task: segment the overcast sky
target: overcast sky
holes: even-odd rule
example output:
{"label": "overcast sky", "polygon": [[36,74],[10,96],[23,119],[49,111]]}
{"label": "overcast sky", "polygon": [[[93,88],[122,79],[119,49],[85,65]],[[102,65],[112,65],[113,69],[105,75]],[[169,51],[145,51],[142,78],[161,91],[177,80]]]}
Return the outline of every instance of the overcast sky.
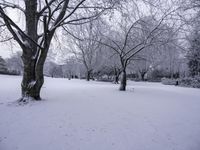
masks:
{"label": "overcast sky", "polygon": [[[15,52],[20,50],[20,48],[16,45],[18,44],[14,45],[10,45],[12,44],[9,42],[5,42],[7,43],[0,43],[0,56],[4,57],[2,58],[6,58],[10,57],[13,53],[17,53]],[[13,11],[8,11],[7,13],[10,18],[21,27],[23,23],[22,24],[22,19],[19,18],[21,17],[19,13],[19,12],[14,9],[11,10]]]}
{"label": "overcast sky", "polygon": [[10,43],[8,42],[5,44],[6,43],[2,44],[4,43],[0,43],[0,56],[4,57],[2,58],[7,58],[11,56],[13,54],[17,52],[15,51],[20,51],[20,49],[15,46],[13,46],[13,49]]}
{"label": "overcast sky", "polygon": [[[1,43],[0,44],[0,56],[3,56],[1,57],[6,58],[10,56],[17,51],[21,50],[20,49],[18,45],[16,43],[13,47],[10,43],[11,42],[6,42],[5,44]],[[23,31],[24,25],[24,18],[23,18],[24,16],[20,13],[19,12],[21,11],[16,11],[16,9],[13,10],[12,8],[10,12],[9,10],[7,13],[10,18],[17,24],[18,24],[18,27],[19,25],[22,29]],[[145,5],[141,3],[141,5],[138,5],[142,8],[142,12],[145,14],[148,13],[148,7],[144,6]],[[15,0],[17,1],[13,1],[16,3],[22,2],[19,0]],[[131,9],[134,7],[130,7]],[[138,4],[140,4],[139,2]]]}

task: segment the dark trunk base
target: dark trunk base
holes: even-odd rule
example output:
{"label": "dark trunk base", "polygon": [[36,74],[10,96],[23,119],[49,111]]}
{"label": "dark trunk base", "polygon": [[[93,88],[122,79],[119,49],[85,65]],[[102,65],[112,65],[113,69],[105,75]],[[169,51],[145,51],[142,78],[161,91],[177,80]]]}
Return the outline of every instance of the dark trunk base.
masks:
{"label": "dark trunk base", "polygon": [[120,84],[120,86],[119,90],[122,91],[126,91],[126,85],[122,84]]}
{"label": "dark trunk base", "polygon": [[43,100],[39,97],[35,97],[25,96],[27,97],[23,97],[17,100],[18,103],[21,104],[26,104],[32,101],[39,101]]}
{"label": "dark trunk base", "polygon": [[116,76],[114,78],[114,84],[118,84],[119,82],[119,78],[120,77]]}
{"label": "dark trunk base", "polygon": [[144,81],[145,81],[145,74],[141,74],[141,80]]}
{"label": "dark trunk base", "polygon": [[86,78],[86,81],[90,81],[90,78]]}
{"label": "dark trunk base", "polygon": [[91,71],[87,71],[86,76],[86,81],[90,81],[91,77]]}
{"label": "dark trunk base", "polygon": [[122,91],[126,91],[126,86],[127,82],[126,84],[127,80],[126,75],[126,71],[123,71],[122,74],[122,76],[119,90]]}

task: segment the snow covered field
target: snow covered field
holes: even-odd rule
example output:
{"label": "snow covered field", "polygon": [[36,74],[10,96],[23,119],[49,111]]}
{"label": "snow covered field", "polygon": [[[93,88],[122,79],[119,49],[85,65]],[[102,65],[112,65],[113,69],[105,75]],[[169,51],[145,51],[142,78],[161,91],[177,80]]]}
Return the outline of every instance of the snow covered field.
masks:
{"label": "snow covered field", "polygon": [[158,83],[149,83],[129,82],[127,92],[122,92],[118,91],[118,86],[110,83],[94,82],[87,82],[83,80],[77,80],[57,79],[46,78],[42,93],[44,101],[36,102],[22,106],[18,106],[9,103],[20,97],[20,88],[21,77],[9,76],[0,75],[0,150],[200,150],[200,89],[193,89],[162,85]]}

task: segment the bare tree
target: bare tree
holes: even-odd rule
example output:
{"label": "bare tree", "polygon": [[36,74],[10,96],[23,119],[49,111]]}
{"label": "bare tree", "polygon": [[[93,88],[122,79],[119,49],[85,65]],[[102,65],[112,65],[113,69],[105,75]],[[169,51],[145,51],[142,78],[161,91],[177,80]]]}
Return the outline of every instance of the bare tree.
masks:
{"label": "bare tree", "polygon": [[[72,52],[81,63],[85,66],[86,72],[86,80],[89,81],[93,72],[96,70],[100,62],[99,61],[101,53],[101,49],[102,45],[101,44],[97,42],[95,42],[99,40],[101,26],[99,21],[97,20],[98,21],[91,22],[85,25],[80,25],[79,28],[76,28],[76,33],[78,37],[79,35],[79,39],[73,38],[73,40],[75,44],[71,49]],[[89,40],[92,39],[94,40]]]}
{"label": "bare tree", "polygon": [[[103,54],[102,59],[101,57],[103,63],[102,66],[103,67],[102,70],[105,70],[106,69],[108,74],[111,74],[113,78],[113,83],[118,84],[119,82],[119,77],[121,73],[121,67],[120,63],[118,59],[118,57],[115,52],[111,51],[110,50],[108,47],[104,47],[102,51],[102,56]],[[108,70],[109,68],[109,72]]]}
{"label": "bare tree", "polygon": [[[22,98],[18,101],[22,102],[26,102],[30,100],[41,100],[40,94],[41,88],[44,82],[43,69],[44,65],[51,42],[54,35],[58,27],[65,27],[65,25],[77,25],[85,23],[95,19],[100,15],[106,10],[113,6],[113,3],[117,2],[110,3],[111,1],[107,0],[99,2],[83,0],[41,0],[24,0],[24,2],[17,3],[6,1],[0,1],[0,16],[13,37],[18,43],[23,51],[22,58],[24,66],[24,71],[23,78],[21,86],[22,92]],[[22,13],[24,18],[22,18],[25,22],[25,29],[21,28],[8,16],[6,12],[13,9],[17,9]]]}
{"label": "bare tree", "polygon": [[[118,57],[121,67],[122,74],[120,88],[121,92],[126,90],[126,81],[127,83],[126,70],[128,65],[133,59],[136,56],[142,51],[155,44],[162,43],[161,39],[161,35],[168,31],[163,27],[163,22],[165,18],[168,14],[164,14],[159,20],[155,19],[153,16],[143,17],[145,18],[140,18],[136,20],[132,23],[129,22],[127,28],[127,24],[123,25],[120,25],[120,31],[122,32],[116,31],[112,33],[110,33],[111,36],[105,36],[105,41],[100,41],[98,42],[107,47],[108,47],[115,52]],[[111,38],[112,35],[113,38]]]}

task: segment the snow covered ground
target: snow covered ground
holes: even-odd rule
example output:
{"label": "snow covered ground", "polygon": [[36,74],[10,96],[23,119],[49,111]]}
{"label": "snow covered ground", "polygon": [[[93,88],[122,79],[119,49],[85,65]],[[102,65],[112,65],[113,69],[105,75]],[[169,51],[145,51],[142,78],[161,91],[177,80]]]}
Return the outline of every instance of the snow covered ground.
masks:
{"label": "snow covered ground", "polygon": [[57,79],[46,78],[42,93],[44,101],[36,102],[22,106],[17,106],[9,103],[20,97],[20,88],[21,77],[9,76],[0,75],[0,82],[0,150],[200,150],[200,89],[185,88],[162,85],[158,83],[150,83],[128,82],[128,91],[124,92],[118,91],[118,86],[110,83],[94,82],[87,82],[83,80],[77,80]]}

